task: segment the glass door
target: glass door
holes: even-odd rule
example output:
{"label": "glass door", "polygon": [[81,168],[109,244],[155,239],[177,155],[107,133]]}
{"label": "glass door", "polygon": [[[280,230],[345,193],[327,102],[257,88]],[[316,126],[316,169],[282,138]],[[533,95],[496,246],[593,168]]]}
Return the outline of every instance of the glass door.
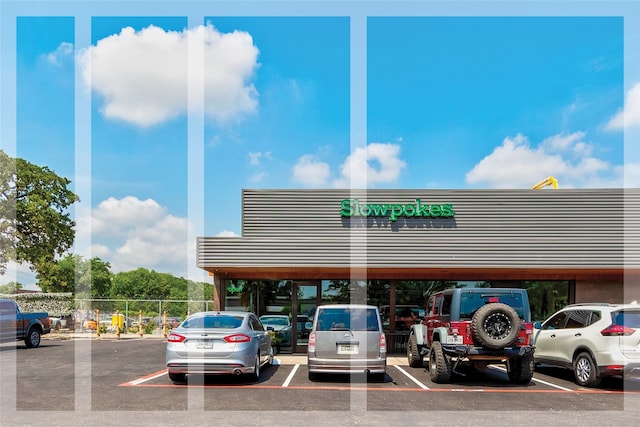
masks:
{"label": "glass door", "polygon": [[316,308],[319,304],[319,283],[311,281],[293,281],[293,301],[292,328],[294,341],[293,346],[293,352],[298,353],[306,353],[307,349],[310,328],[307,327],[307,323],[311,321]]}

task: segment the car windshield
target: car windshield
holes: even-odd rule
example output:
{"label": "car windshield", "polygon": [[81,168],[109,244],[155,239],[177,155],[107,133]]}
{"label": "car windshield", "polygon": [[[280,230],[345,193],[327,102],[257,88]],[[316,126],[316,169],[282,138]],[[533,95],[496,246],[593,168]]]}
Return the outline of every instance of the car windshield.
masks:
{"label": "car windshield", "polygon": [[488,303],[498,302],[503,303],[513,308],[521,319],[524,319],[524,305],[522,301],[522,295],[519,293],[504,293],[500,294],[487,292],[487,293],[470,292],[461,294],[460,309],[460,319],[471,319],[478,308]]}
{"label": "car windshield", "polygon": [[640,328],[640,311],[636,310],[628,310],[624,311],[617,311],[612,314],[612,320],[615,325],[625,326],[629,328]]}
{"label": "car windshield", "polygon": [[202,316],[190,318],[184,321],[181,328],[196,328],[219,329],[232,329],[239,328],[242,324],[244,317],[239,315],[235,316],[231,315],[212,315],[208,316]]}
{"label": "car windshield", "polygon": [[278,325],[287,326],[289,323],[288,318],[284,317],[262,317],[261,320],[262,323],[272,325]]}
{"label": "car windshield", "polygon": [[318,315],[318,320],[317,331],[341,330],[362,331],[377,331],[380,329],[377,314],[374,308],[359,309],[347,308],[324,308],[319,310]]}

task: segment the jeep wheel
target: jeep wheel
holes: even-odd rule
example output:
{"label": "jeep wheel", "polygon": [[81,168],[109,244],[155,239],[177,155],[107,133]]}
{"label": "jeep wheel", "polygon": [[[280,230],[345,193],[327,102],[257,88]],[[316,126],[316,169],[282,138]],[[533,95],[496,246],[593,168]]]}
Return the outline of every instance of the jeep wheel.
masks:
{"label": "jeep wheel", "polygon": [[528,384],[531,380],[533,376],[534,370],[534,361],[533,354],[528,354],[520,358],[517,358],[509,360],[509,368],[508,375],[511,382],[517,384]]}
{"label": "jeep wheel", "polygon": [[472,321],[472,332],[474,340],[479,344],[490,349],[501,349],[514,343],[519,333],[520,319],[515,310],[511,307],[502,303],[490,303],[479,308],[473,316]]}
{"label": "jeep wheel", "polygon": [[429,371],[431,380],[435,383],[447,383],[450,381],[452,373],[452,366],[450,360],[444,353],[440,342],[436,341],[432,343],[429,355]]}
{"label": "jeep wheel", "polygon": [[591,355],[584,351],[577,356],[573,363],[574,374],[576,383],[581,386],[588,387],[596,387],[600,384],[601,380],[597,375],[597,367]]}
{"label": "jeep wheel", "polygon": [[423,358],[418,349],[415,334],[411,331],[407,345],[407,357],[409,366],[415,368],[419,368],[423,366]]}

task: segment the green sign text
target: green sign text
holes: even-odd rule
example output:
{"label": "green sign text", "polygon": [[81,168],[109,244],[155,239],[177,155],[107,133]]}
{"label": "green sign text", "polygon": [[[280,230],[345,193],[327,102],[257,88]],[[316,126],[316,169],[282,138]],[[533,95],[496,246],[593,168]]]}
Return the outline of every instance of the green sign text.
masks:
{"label": "green sign text", "polygon": [[452,204],[425,204],[419,199],[415,199],[414,203],[402,204],[387,204],[361,203],[359,199],[344,199],[341,203],[341,208],[340,213],[342,217],[351,217],[355,216],[370,217],[388,217],[391,222],[395,221],[401,216],[417,218],[425,218],[429,217],[442,218],[448,218],[456,216]]}

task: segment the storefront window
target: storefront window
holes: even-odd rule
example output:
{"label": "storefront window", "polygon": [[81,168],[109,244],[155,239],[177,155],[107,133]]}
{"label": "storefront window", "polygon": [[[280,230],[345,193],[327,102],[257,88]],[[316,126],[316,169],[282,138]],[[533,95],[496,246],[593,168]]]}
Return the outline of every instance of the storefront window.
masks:
{"label": "storefront window", "polygon": [[225,285],[226,294],[225,297],[225,306],[226,310],[250,311],[255,313],[259,316],[265,314],[291,314],[291,280],[226,280]]}
{"label": "storefront window", "polygon": [[[544,320],[556,311],[570,303],[574,283],[570,281],[467,281],[417,280],[413,281],[395,281],[395,331],[404,331],[414,317],[423,318],[426,302],[433,293],[450,288],[481,287],[506,287],[525,288],[528,292],[533,320]],[[227,310],[253,311],[259,316],[265,314],[286,314],[292,317],[292,292],[293,286],[291,280],[226,280],[225,306]],[[383,280],[355,281],[345,279],[341,280],[321,280],[319,304],[333,304],[356,303],[379,306],[385,330],[391,330],[390,302],[391,298],[391,281]],[[311,317],[315,303],[313,295],[297,295],[298,304],[297,313]],[[301,285],[319,282],[297,282],[297,292],[307,292]]]}

